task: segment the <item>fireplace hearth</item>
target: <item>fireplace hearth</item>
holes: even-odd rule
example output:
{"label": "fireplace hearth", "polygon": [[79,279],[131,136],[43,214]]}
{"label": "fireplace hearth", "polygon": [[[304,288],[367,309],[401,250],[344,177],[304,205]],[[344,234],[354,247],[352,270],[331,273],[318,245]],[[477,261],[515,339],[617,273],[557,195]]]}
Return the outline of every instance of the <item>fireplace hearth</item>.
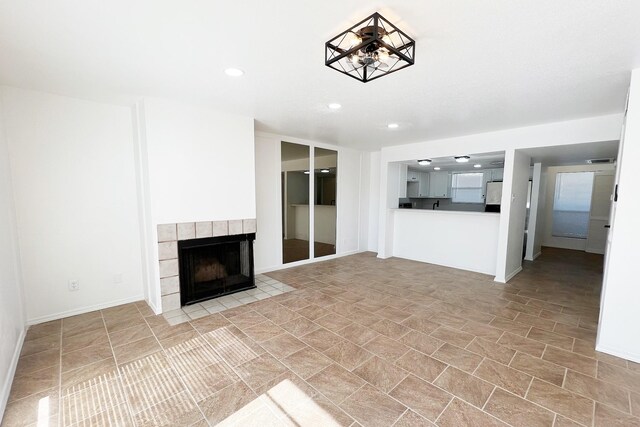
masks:
{"label": "fireplace hearth", "polygon": [[248,289],[255,288],[253,257],[253,242],[255,238],[255,233],[183,240],[178,241],[178,252],[180,284],[180,302],[182,306],[193,304],[198,302]]}

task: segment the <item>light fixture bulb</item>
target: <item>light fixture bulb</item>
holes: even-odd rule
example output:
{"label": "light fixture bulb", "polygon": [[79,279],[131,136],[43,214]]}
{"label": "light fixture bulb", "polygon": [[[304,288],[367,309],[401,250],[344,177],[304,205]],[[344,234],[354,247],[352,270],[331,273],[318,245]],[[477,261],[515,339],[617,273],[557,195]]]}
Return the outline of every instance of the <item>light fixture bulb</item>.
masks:
{"label": "light fixture bulb", "polygon": [[474,168],[480,168],[483,166],[480,164],[474,164]]}
{"label": "light fixture bulb", "polygon": [[378,54],[378,61],[382,63],[387,63],[389,59],[389,55],[388,52],[384,51],[380,51]]}
{"label": "light fixture bulb", "polygon": [[386,126],[390,129],[396,129],[400,126],[396,123],[390,123]]}
{"label": "light fixture bulb", "polygon": [[350,47],[353,47],[362,43],[362,39],[357,35],[358,34],[352,33],[350,38],[349,39],[349,43]]}
{"label": "light fixture bulb", "polygon": [[438,171],[442,169],[439,167],[434,167],[434,170]]}
{"label": "light fixture bulb", "polygon": [[331,171],[328,169],[321,169],[320,172],[323,173],[328,173]]}
{"label": "light fixture bulb", "polygon": [[305,174],[309,175],[310,173],[310,171],[309,170],[305,170],[304,173]]}
{"label": "light fixture bulb", "polygon": [[244,73],[244,71],[240,69],[236,68],[229,68],[225,69],[225,74],[232,77],[238,77],[243,75]]}
{"label": "light fixture bulb", "polygon": [[458,156],[454,157],[455,161],[459,163],[465,163],[469,161],[470,157],[465,155],[466,156]]}
{"label": "light fixture bulb", "polygon": [[333,110],[337,110],[341,108],[341,104],[337,103],[330,103],[329,105],[328,103],[328,108],[332,109]]}
{"label": "light fixture bulb", "polygon": [[390,39],[389,35],[385,35],[382,37],[382,41],[387,44],[390,45],[391,43],[391,37]]}
{"label": "light fixture bulb", "polygon": [[423,160],[418,160],[418,164],[422,166],[427,166],[431,164],[431,160],[429,159],[421,159]]}

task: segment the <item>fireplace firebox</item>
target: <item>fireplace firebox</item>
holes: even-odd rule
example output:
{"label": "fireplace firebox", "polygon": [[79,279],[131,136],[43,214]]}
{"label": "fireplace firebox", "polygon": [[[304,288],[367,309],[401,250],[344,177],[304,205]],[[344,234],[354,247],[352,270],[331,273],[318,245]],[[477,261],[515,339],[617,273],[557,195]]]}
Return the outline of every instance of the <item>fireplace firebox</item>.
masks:
{"label": "fireplace firebox", "polygon": [[182,306],[193,304],[198,302],[248,289],[255,288],[253,256],[253,242],[255,238],[255,233],[226,236],[183,240],[178,242],[178,251],[180,282],[180,298]]}

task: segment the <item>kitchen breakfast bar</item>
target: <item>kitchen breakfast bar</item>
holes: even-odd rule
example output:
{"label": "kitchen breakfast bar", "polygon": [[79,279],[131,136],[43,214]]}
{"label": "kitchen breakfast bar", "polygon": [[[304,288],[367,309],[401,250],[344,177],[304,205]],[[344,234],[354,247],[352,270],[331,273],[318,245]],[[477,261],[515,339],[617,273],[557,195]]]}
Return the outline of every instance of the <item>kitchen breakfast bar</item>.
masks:
{"label": "kitchen breakfast bar", "polygon": [[453,211],[416,209],[389,209],[389,215],[393,217],[394,228],[393,249],[394,256],[424,262],[472,271],[491,275],[495,275],[497,256],[500,217],[500,213]]}

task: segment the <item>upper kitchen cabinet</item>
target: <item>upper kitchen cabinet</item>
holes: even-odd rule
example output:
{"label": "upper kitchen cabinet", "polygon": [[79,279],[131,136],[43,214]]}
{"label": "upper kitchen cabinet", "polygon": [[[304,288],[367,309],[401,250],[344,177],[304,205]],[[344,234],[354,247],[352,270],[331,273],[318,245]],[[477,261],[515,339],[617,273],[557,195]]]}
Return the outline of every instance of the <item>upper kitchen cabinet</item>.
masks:
{"label": "upper kitchen cabinet", "polygon": [[417,171],[409,169],[407,173],[407,177],[406,181],[411,182],[415,182],[419,181],[421,173]]}
{"label": "upper kitchen cabinet", "polygon": [[430,172],[429,175],[429,180],[428,187],[429,185],[428,197],[433,198],[450,198],[450,172]]}
{"label": "upper kitchen cabinet", "polygon": [[425,172],[420,172],[409,170],[408,176],[416,179],[409,179],[407,183],[407,197],[412,198],[424,198],[428,197],[429,191],[429,174]]}

